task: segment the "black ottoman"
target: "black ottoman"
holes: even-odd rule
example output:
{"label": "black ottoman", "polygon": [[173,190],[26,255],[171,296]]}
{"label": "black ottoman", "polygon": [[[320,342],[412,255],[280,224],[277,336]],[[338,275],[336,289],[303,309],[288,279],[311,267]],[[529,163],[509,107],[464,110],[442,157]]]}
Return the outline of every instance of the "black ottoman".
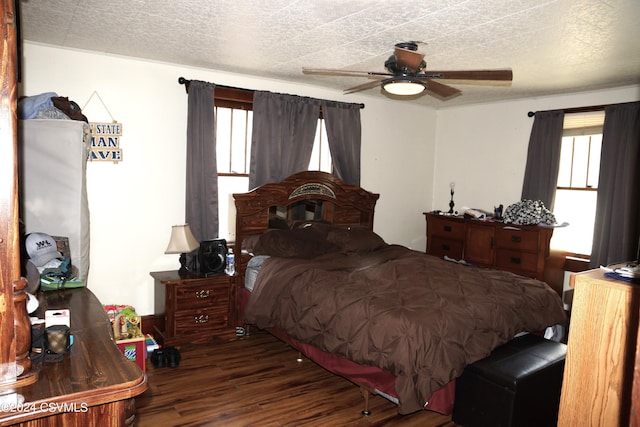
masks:
{"label": "black ottoman", "polygon": [[488,357],[467,366],[456,382],[455,402],[451,420],[465,427],[485,426],[489,427],[510,426],[530,426],[535,427],[556,426],[558,413],[566,349],[566,344],[550,341],[538,336],[528,334],[516,338],[494,350]]}

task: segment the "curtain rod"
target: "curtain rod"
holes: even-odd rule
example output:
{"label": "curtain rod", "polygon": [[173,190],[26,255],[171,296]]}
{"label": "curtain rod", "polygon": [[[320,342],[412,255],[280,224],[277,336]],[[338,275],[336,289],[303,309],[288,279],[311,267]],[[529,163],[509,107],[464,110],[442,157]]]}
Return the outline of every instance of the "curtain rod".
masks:
{"label": "curtain rod", "polygon": [[[179,84],[183,84],[185,85],[185,89],[188,94],[188,89],[189,85],[192,81],[184,78],[185,77],[180,77],[178,78],[178,82]],[[216,87],[219,87],[229,89],[242,91],[253,92],[253,90],[249,89],[220,85],[216,84]]]}
{"label": "curtain rod", "polygon": [[[230,86],[218,85],[216,83],[216,87],[218,87],[235,90],[251,92],[254,92],[254,90],[241,88],[233,87]],[[188,87],[191,81],[192,80],[188,80],[183,77],[179,77],[178,79],[178,83],[180,84],[184,84],[185,85],[185,89],[188,94]],[[358,104],[361,109],[365,109],[365,104],[362,103]],[[331,102],[340,102],[338,101],[328,101]]]}
{"label": "curtain rod", "polygon": [[[618,104],[603,104],[603,105],[580,107],[569,108],[554,110],[546,110],[549,111],[557,111],[561,110],[565,113],[569,113],[569,114],[573,113],[592,112],[604,110],[606,106],[607,107],[615,105],[620,105]],[[530,111],[527,113],[528,117],[533,117],[537,112]]]}

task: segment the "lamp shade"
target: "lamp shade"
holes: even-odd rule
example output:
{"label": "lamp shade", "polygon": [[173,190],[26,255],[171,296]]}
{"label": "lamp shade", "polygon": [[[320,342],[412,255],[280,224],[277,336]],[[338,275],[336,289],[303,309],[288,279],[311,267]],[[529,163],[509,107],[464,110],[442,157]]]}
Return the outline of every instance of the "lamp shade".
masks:
{"label": "lamp shade", "polygon": [[199,247],[199,243],[192,233],[188,224],[183,225],[173,225],[169,244],[164,254],[174,254],[189,253]]}
{"label": "lamp shade", "polygon": [[387,92],[393,95],[407,96],[420,94],[422,92],[426,89],[426,83],[418,79],[415,79],[408,77],[405,78],[397,78],[391,79],[387,82],[383,82],[383,89]]}

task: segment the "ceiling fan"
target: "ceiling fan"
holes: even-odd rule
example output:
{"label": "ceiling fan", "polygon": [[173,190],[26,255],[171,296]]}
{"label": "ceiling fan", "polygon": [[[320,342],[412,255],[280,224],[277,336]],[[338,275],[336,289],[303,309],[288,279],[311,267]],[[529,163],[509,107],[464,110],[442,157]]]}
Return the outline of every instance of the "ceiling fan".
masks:
{"label": "ceiling fan", "polygon": [[468,81],[512,81],[512,69],[476,70],[444,71],[425,71],[426,65],[424,54],[417,52],[419,42],[409,41],[395,44],[394,53],[385,61],[384,65],[389,72],[359,71],[335,69],[303,68],[303,74],[342,75],[346,76],[367,77],[374,80],[344,90],[344,94],[348,94],[380,86],[388,93],[392,95],[404,96],[419,95],[425,92],[445,100],[460,94],[460,90],[446,84],[440,83],[437,79],[452,80],[463,80],[468,84],[474,84]]}

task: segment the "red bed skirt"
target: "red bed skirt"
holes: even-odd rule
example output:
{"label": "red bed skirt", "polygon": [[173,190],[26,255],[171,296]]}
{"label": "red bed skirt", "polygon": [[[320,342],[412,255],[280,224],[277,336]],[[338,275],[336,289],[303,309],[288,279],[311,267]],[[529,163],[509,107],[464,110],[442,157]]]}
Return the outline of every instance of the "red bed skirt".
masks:
{"label": "red bed skirt", "polygon": [[[396,399],[395,384],[396,376],[377,367],[360,365],[343,357],[328,353],[311,345],[300,342],[290,337],[282,331],[276,328],[268,328],[268,332],[293,346],[308,358],[329,371],[346,379],[358,385],[362,385],[379,391]],[[439,390],[434,392],[426,404],[425,409],[447,415],[452,413],[455,394],[455,379]],[[240,287],[238,291],[238,306],[240,319],[244,319],[245,308],[251,294],[245,287]]]}

